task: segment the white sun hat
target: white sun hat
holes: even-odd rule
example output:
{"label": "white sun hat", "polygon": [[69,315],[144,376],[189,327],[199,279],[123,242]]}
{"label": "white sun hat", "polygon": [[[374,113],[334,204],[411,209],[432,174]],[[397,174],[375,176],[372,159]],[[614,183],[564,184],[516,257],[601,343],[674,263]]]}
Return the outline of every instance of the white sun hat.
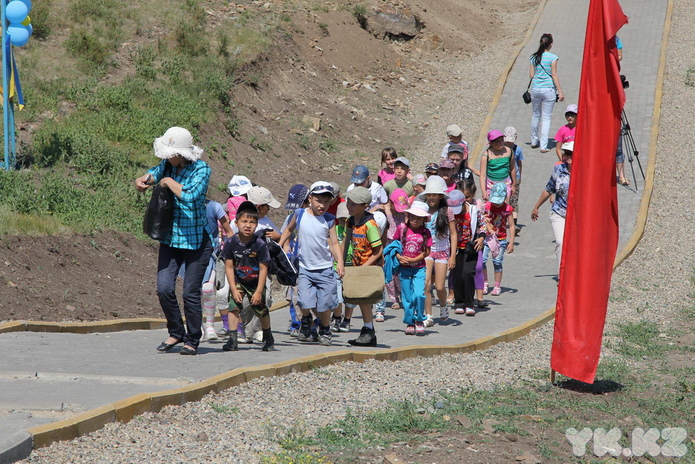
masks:
{"label": "white sun hat", "polygon": [[247,193],[252,186],[252,182],[245,176],[241,175],[234,175],[231,179],[228,185],[228,190],[232,196],[239,196]]}
{"label": "white sun hat", "polygon": [[448,198],[446,181],[441,177],[436,175],[432,175],[427,179],[424,192],[418,195],[418,200],[424,201],[427,194],[439,194],[444,195],[444,199]]}
{"label": "white sun hat", "polygon": [[410,207],[404,211],[406,212],[419,217],[426,217],[430,216],[429,212],[429,208],[427,204],[423,202],[419,201],[414,201]]}
{"label": "white sun hat", "polygon": [[161,159],[169,159],[177,155],[180,155],[190,161],[197,161],[201,157],[203,150],[193,144],[192,134],[187,129],[179,127],[170,127],[161,138],[156,138],[153,145],[155,156]]}

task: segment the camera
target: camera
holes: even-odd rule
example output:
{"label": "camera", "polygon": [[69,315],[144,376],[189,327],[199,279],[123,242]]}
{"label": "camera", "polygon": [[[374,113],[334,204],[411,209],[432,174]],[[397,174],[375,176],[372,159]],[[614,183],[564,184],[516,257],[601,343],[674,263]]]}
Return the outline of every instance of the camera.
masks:
{"label": "camera", "polygon": [[620,75],[620,77],[623,89],[625,89],[629,88],[630,84],[625,75]]}

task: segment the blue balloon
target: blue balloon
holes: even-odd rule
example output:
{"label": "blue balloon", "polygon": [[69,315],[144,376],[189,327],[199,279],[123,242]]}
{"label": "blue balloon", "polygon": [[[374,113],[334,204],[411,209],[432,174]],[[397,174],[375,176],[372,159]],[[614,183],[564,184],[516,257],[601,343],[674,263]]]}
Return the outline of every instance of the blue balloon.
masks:
{"label": "blue balloon", "polygon": [[31,0],[18,0],[25,4],[25,7],[26,5],[28,11],[30,11],[32,7],[32,3]]}
{"label": "blue balloon", "polygon": [[23,26],[27,28],[29,35],[30,37],[33,33],[33,27],[30,23],[29,25]]}
{"label": "blue balloon", "polygon": [[21,23],[25,19],[28,14],[28,9],[26,5],[20,0],[14,0],[7,4],[6,9],[6,16],[7,20],[11,23]]}
{"label": "blue balloon", "polygon": [[19,47],[24,45],[28,42],[30,34],[28,28],[24,26],[20,25],[11,24],[7,30],[10,35],[10,40],[12,45]]}

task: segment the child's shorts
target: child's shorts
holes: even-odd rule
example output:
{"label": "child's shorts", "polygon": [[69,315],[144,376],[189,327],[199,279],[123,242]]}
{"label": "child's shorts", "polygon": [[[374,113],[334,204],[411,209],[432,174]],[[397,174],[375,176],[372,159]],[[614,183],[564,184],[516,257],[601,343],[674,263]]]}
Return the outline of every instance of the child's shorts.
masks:
{"label": "child's shorts", "polygon": [[[269,315],[269,310],[266,304],[266,289],[264,288],[261,299],[262,305],[250,305],[253,311],[259,318],[263,318]],[[242,294],[242,303],[244,297],[248,297],[250,303],[252,295],[256,292],[257,286],[252,286],[236,281],[236,289]],[[243,303],[239,304],[232,298],[230,298],[229,305],[229,311],[241,311],[243,308]]]}
{"label": "child's shorts", "polygon": [[449,258],[450,254],[449,250],[443,250],[445,251],[440,251],[432,252],[424,259],[434,261],[434,263],[444,263],[444,264],[448,263]]}
{"label": "child's shorts", "polygon": [[297,301],[298,305],[304,309],[316,309],[319,313],[327,311],[331,311],[338,306],[337,287],[337,282],[336,275],[332,268],[328,268],[320,270],[308,270],[301,267],[298,274],[297,285],[298,294]]}

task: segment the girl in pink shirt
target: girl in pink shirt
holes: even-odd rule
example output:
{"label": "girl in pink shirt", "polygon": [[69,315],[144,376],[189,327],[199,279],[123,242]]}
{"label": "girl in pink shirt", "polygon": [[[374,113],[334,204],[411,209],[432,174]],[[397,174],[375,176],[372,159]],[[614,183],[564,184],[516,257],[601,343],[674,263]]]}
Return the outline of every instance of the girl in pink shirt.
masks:
{"label": "girl in pink shirt", "polygon": [[400,263],[399,270],[401,285],[401,297],[404,313],[403,321],[406,325],[405,335],[421,335],[425,333],[424,321],[426,317],[424,310],[425,304],[426,258],[429,254],[432,243],[431,233],[425,226],[425,222],[429,215],[428,211],[429,207],[426,203],[419,201],[414,201],[411,207],[406,210],[406,222],[398,227],[397,234],[401,242],[402,248],[401,253],[397,253],[396,257]]}
{"label": "girl in pink shirt", "polygon": [[383,185],[387,182],[395,178],[394,163],[398,157],[397,153],[395,149],[391,147],[387,147],[382,150],[381,155],[381,161],[382,169],[378,173],[378,183]]}

